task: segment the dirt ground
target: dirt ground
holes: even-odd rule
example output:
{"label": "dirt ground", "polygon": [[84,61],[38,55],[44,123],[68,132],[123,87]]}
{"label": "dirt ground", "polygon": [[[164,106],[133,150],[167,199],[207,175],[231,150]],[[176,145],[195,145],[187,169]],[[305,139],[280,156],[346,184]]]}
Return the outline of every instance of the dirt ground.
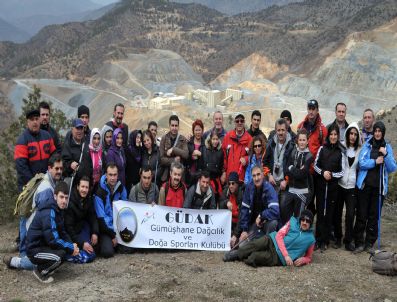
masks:
{"label": "dirt ground", "polygon": [[[271,301],[397,301],[397,277],[380,276],[372,272],[368,253],[355,255],[342,249],[336,250],[330,247],[325,253],[315,252],[312,264],[301,268],[278,267],[254,269],[241,263],[223,263],[222,258],[223,254],[218,252],[182,252],[140,251],[131,255],[117,255],[111,259],[97,259],[93,263],[84,265],[65,263],[54,275],[55,281],[48,285],[41,284],[27,271],[8,270],[2,263],[0,267],[0,301],[134,301],[252,301],[256,300]],[[397,211],[395,206],[385,210],[382,220],[382,249],[397,251]],[[0,256],[10,252],[10,245],[17,231],[15,223],[0,226]]]}

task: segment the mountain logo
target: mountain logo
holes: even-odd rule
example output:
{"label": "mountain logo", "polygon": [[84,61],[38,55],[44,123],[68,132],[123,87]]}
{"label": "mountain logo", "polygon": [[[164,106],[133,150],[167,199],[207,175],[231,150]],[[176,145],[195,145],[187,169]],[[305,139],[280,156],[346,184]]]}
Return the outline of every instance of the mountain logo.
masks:
{"label": "mountain logo", "polygon": [[125,207],[119,210],[117,217],[117,233],[118,231],[120,237],[123,242],[128,243],[132,242],[135,237],[137,233],[138,225],[137,217],[133,209],[132,209],[128,207]]}
{"label": "mountain logo", "polygon": [[153,220],[155,219],[154,214],[154,212],[145,212],[144,218],[142,219],[141,224],[145,223],[151,219]]}

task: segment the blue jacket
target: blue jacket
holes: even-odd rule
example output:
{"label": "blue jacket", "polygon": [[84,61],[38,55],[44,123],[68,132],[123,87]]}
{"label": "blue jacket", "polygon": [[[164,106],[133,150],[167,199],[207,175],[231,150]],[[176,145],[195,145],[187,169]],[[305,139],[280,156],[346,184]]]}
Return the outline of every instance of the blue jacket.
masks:
{"label": "blue jacket", "polygon": [[[292,216],[290,219],[290,227],[288,232],[284,238],[284,243],[289,256],[294,261],[299,258],[305,255],[306,252],[315,242],[312,225],[308,231],[302,231],[300,228],[300,222],[296,217]],[[284,257],[281,252],[277,244],[276,238],[277,232],[273,232],[269,234],[269,235],[272,240],[275,247],[280,260],[284,266],[286,265]]]}
{"label": "blue jacket", "polygon": [[54,198],[54,192],[50,189],[48,189],[39,193],[37,198],[40,200],[37,211],[29,228],[27,234],[26,243],[28,256],[33,256],[34,252],[34,249],[41,247],[49,247],[52,249],[62,249],[70,254],[73,252],[74,248],[72,241],[65,229],[64,224],[63,210],[60,210]]}
{"label": "blue jacket", "polygon": [[[264,180],[263,182],[262,201],[266,205],[266,209],[261,213],[261,218],[264,220],[280,220],[279,207],[278,196],[275,190],[272,185],[268,182]],[[242,204],[241,208],[240,221],[240,228],[242,232],[246,232],[249,230],[252,210],[253,210],[255,186],[252,180],[246,187],[244,192]]]}
{"label": "blue jacket", "polygon": [[107,234],[113,239],[115,235],[113,224],[113,210],[112,205],[113,201],[122,200],[127,200],[127,193],[125,188],[119,180],[115,187],[113,194],[111,194],[110,190],[106,182],[106,174],[101,177],[98,188],[94,196],[94,202],[96,214],[98,219],[99,231],[101,233]]}
{"label": "blue jacket", "polygon": [[[357,178],[357,186],[359,189],[363,189],[364,183],[368,170],[372,169],[376,167],[376,160],[370,158],[370,155],[372,147],[370,141],[366,141],[361,150],[359,156],[359,170]],[[383,190],[382,195],[385,196],[388,190],[388,174],[396,171],[397,167],[396,162],[393,156],[393,151],[391,145],[387,143],[386,146],[387,155],[384,158],[383,170],[381,169],[383,177]]]}

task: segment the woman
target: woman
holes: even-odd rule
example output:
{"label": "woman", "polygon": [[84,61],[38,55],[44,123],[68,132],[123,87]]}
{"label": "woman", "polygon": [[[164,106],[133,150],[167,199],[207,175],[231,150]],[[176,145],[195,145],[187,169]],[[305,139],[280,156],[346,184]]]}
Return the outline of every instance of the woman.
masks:
{"label": "woman", "polygon": [[[373,137],[364,144],[359,155],[359,170],[357,178],[358,196],[357,213],[357,217],[354,229],[355,249],[354,253],[359,253],[363,251],[370,251],[373,245],[378,238],[378,225],[383,201],[388,189],[388,174],[394,172],[397,168],[391,145],[385,142],[385,133],[386,129],[384,124],[380,120],[373,125]],[[364,238],[364,230],[366,234]]]}
{"label": "woman", "polygon": [[266,143],[264,137],[260,135],[255,137],[253,137],[255,138],[251,141],[249,153],[249,159],[246,170],[245,174],[244,183],[247,184],[252,180],[251,170],[252,168],[253,167],[257,165],[262,166],[263,159],[265,154],[266,147]]}
{"label": "woman", "polygon": [[125,153],[126,153],[126,185],[127,195],[129,195],[130,191],[133,186],[139,182],[140,178],[139,172],[140,172],[142,156],[142,130],[135,130],[130,133],[129,138],[129,143]]}
{"label": "woman", "polygon": [[342,216],[344,204],[346,204],[345,223],[345,231],[344,242],[346,250],[350,251],[354,251],[353,236],[353,230],[357,200],[357,196],[356,179],[358,167],[359,155],[361,148],[361,141],[359,128],[356,123],[351,123],[345,131],[345,136],[344,145],[346,150],[343,154],[344,168],[345,168],[343,177],[339,180],[338,195],[334,219],[334,229],[335,241],[334,248],[341,248],[342,228]]}
{"label": "woman", "polygon": [[204,126],[202,120],[196,119],[192,125],[192,129],[193,135],[190,139],[188,143],[189,156],[187,164],[187,172],[185,176],[188,186],[193,185],[197,177],[196,177],[198,169],[197,164],[200,159],[201,159],[202,153],[205,147],[205,142],[203,136],[204,130]]}
{"label": "woman", "polygon": [[343,147],[339,142],[339,128],[336,124],[332,124],[328,129],[328,132],[325,143],[319,150],[315,161],[314,168],[317,177],[316,200],[317,219],[316,228],[316,244],[320,249],[322,253],[328,248],[337,196],[338,180],[343,176],[344,172],[342,153]]}
{"label": "woman", "polygon": [[118,180],[120,180],[124,187],[125,185],[125,177],[126,159],[124,150],[123,145],[123,132],[121,128],[118,128],[114,130],[112,140],[112,144],[107,154],[106,160],[107,164],[111,163],[111,162],[115,164],[117,166],[118,170]]}
{"label": "woman", "polygon": [[101,143],[101,139],[100,130],[97,128],[93,128],[90,135],[89,151],[92,162],[93,169],[92,178],[92,187],[94,188],[94,192],[98,184],[103,171],[102,159],[103,153]]}
{"label": "woman", "polygon": [[153,177],[152,182],[159,186],[161,182],[160,179],[159,152],[158,147],[153,136],[152,132],[149,130],[145,130],[143,133],[143,145],[142,166],[143,167],[147,166],[151,168]]}
{"label": "woman", "polygon": [[289,220],[291,216],[299,217],[301,212],[305,209],[307,204],[311,199],[310,193],[313,189],[312,178],[310,172],[310,167],[313,161],[313,158],[309,149],[308,148],[308,134],[305,128],[298,130],[296,138],[296,146],[292,151],[288,158],[286,175],[288,176],[289,182],[288,190],[284,199],[280,200],[280,209],[281,221],[283,225]]}
{"label": "woman", "polygon": [[106,159],[108,151],[111,146],[113,134],[113,130],[110,126],[106,125],[104,125],[101,131],[101,139],[103,158],[102,164],[103,168],[106,168]]}

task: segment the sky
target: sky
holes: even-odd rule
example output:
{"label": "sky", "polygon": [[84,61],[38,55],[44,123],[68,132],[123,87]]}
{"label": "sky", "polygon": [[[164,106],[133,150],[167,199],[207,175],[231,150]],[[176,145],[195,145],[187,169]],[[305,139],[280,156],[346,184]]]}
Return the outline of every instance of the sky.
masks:
{"label": "sky", "polygon": [[118,2],[118,0],[91,0],[92,2],[102,5],[106,5],[111,3]]}

